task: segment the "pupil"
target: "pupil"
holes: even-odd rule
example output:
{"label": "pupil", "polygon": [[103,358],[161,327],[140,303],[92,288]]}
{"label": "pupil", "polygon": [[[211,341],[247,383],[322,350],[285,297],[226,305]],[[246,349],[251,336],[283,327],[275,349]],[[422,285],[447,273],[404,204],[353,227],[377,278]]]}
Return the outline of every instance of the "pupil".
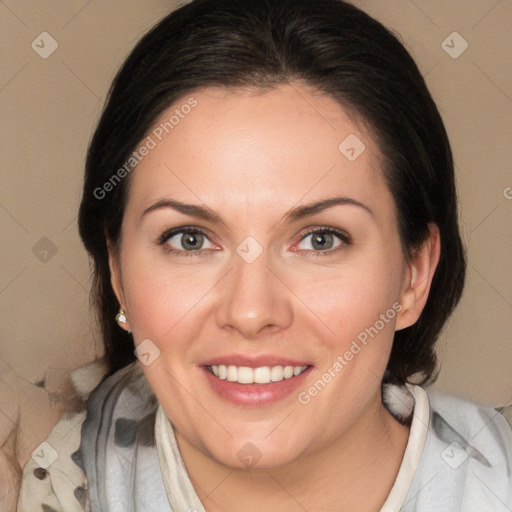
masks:
{"label": "pupil", "polygon": [[332,237],[332,235],[330,234],[317,234],[313,239],[313,246],[316,248],[325,249],[327,244],[328,247],[329,245],[328,241],[326,241],[326,237]]}
{"label": "pupil", "polygon": [[[200,245],[200,238],[203,236],[200,234],[190,234],[190,233],[183,237],[183,239],[182,244],[185,249],[189,248],[193,249],[198,248],[196,247]],[[199,242],[198,240],[199,237]]]}

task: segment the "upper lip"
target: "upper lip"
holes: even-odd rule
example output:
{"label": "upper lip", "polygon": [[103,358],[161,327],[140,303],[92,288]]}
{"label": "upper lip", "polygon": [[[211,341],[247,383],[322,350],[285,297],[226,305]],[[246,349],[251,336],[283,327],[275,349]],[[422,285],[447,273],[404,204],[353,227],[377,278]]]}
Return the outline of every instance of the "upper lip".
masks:
{"label": "upper lip", "polygon": [[303,361],[272,355],[263,355],[251,356],[236,354],[228,355],[214,357],[202,363],[203,366],[222,365],[228,366],[230,365],[254,368],[269,366],[308,366],[310,363]]}

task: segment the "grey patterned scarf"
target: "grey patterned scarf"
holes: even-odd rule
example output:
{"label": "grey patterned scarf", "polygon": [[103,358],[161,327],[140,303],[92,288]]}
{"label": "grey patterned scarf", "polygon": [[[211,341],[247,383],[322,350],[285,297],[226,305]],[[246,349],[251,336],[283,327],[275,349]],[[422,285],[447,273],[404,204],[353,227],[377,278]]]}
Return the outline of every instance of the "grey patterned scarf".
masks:
{"label": "grey patterned scarf", "polygon": [[158,402],[139,365],[137,360],[103,381],[91,394],[87,402],[87,416],[83,424],[80,449],[83,467],[87,477],[91,512],[173,512],[168,500],[159,464],[154,432]]}

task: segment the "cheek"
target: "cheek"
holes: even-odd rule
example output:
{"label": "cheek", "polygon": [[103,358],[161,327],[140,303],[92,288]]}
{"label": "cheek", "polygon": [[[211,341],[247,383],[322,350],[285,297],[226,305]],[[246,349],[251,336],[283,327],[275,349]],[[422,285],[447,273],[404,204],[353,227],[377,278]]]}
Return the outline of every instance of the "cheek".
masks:
{"label": "cheek", "polygon": [[200,266],[185,266],[173,265],[163,257],[150,257],[133,251],[123,266],[123,276],[125,295],[128,310],[130,317],[130,325],[136,341],[148,338],[158,345],[170,337],[186,324],[187,329],[193,328],[195,314],[201,309],[201,298],[205,296],[211,287],[212,274]]}
{"label": "cheek", "polygon": [[397,309],[399,309],[401,267],[398,259],[394,260],[397,264],[392,264],[382,257],[376,258],[369,258],[356,264],[337,269],[333,268],[327,269],[306,278],[295,276],[295,284],[293,289],[312,314],[308,315],[317,326],[327,334],[321,339],[332,348],[342,349],[361,333],[364,339],[364,332],[377,324],[380,337],[387,336],[390,341],[394,331]]}

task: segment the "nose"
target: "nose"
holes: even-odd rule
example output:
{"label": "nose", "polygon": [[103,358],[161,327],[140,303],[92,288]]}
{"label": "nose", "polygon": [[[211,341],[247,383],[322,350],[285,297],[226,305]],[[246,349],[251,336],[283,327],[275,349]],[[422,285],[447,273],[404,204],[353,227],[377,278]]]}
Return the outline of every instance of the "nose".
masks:
{"label": "nose", "polygon": [[290,326],[293,319],[293,314],[291,300],[292,293],[278,276],[276,271],[270,268],[266,250],[255,261],[248,263],[236,253],[233,258],[233,268],[223,281],[220,293],[219,304],[216,310],[216,320],[220,328],[235,331],[244,338],[253,340],[271,333],[276,333]]}

